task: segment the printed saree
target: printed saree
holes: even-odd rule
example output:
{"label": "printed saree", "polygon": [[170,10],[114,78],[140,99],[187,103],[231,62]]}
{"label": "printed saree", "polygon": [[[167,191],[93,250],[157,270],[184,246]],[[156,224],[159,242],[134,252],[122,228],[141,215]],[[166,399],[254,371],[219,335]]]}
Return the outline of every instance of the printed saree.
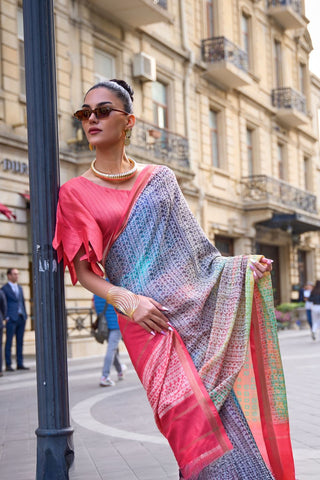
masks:
{"label": "printed saree", "polygon": [[[87,191],[81,190],[81,206],[75,210],[74,203],[79,201],[79,188],[84,187],[83,180],[73,183],[72,193],[66,184],[60,197],[54,246],[69,268],[74,283],[76,278],[72,260],[83,243],[86,250],[85,258],[90,261],[95,272],[100,273],[97,262],[102,262],[110,282],[128,289],[136,293],[154,298],[169,309],[168,317],[175,331],[165,336],[158,334],[154,337],[126,317],[119,315],[120,328],[133,364],[145,389],[159,429],[167,438],[176,457],[183,478],[190,480],[295,480],[294,467],[290,439],[285,390],[274,316],[270,274],[255,285],[247,256],[223,257],[208,240],[190,211],[171,170],[166,167],[147,166],[139,175],[132,192],[113,191],[111,196],[106,195],[110,189],[96,188],[94,205],[86,199]],[[70,243],[69,238],[75,229],[77,238]],[[104,217],[99,216],[104,202]],[[72,204],[72,215],[67,212]]]}

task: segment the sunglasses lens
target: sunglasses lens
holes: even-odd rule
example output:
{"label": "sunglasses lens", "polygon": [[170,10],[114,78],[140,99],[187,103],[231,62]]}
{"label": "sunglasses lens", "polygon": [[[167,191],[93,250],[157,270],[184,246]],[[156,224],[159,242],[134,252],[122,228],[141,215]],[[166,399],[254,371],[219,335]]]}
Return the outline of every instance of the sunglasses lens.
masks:
{"label": "sunglasses lens", "polygon": [[81,110],[77,110],[79,111],[75,112],[74,117],[76,118],[80,121],[82,121],[89,118],[91,114],[91,111],[87,109],[83,109]]}
{"label": "sunglasses lens", "polygon": [[82,120],[87,119],[91,116],[92,112],[92,111],[88,109],[84,109],[80,111],[81,113]]}
{"label": "sunglasses lens", "polygon": [[108,117],[110,114],[112,110],[111,108],[106,106],[104,106],[96,108],[94,112],[95,112],[96,116],[98,119]]}
{"label": "sunglasses lens", "polygon": [[103,106],[101,107],[97,107],[97,108],[93,110],[89,109],[85,109],[79,110],[75,112],[74,117],[81,121],[88,120],[93,112],[97,119],[105,118],[108,117],[113,109],[107,106]]}

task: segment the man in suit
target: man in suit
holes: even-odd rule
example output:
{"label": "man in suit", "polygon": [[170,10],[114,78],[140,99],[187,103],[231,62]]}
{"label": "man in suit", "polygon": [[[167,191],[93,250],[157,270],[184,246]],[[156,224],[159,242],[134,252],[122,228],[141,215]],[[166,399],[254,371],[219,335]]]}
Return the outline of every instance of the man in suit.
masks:
{"label": "man in suit", "polygon": [[22,287],[18,285],[19,271],[15,268],[8,268],[7,273],[8,282],[2,288],[2,290],[6,296],[7,304],[6,338],[5,349],[6,371],[13,371],[11,363],[11,352],[13,337],[16,336],[16,350],[17,370],[28,370],[28,367],[25,367],[23,363],[23,338],[27,316],[26,312],[23,292]]}
{"label": "man in suit", "polygon": [[7,313],[7,304],[6,297],[2,290],[0,288],[0,377],[4,376],[3,375],[2,370],[2,342],[3,334],[4,320],[6,319]]}

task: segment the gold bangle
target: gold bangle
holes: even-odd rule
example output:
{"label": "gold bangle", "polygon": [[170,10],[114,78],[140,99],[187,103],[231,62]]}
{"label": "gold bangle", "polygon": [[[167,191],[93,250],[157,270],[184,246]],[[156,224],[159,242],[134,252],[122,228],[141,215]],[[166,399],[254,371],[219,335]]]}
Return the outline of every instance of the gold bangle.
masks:
{"label": "gold bangle", "polygon": [[118,311],[132,319],[134,313],[138,306],[140,301],[139,297],[133,293],[126,289],[121,287],[112,287],[107,291],[106,302],[114,306]]}

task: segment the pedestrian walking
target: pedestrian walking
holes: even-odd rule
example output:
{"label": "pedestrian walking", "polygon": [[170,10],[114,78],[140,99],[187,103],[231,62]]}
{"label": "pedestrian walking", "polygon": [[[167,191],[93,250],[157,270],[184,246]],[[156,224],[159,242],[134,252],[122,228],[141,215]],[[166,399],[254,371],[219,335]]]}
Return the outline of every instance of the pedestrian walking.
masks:
{"label": "pedestrian walking", "polygon": [[320,281],[318,280],[315,285],[311,292],[309,299],[311,303],[312,321],[312,326],[311,335],[313,340],[317,340],[317,332],[320,328]]}
{"label": "pedestrian walking", "polygon": [[123,367],[120,362],[119,353],[119,343],[121,339],[121,333],[117,319],[117,315],[112,305],[106,305],[106,301],[106,300],[96,295],[93,296],[94,306],[97,315],[101,313],[106,306],[105,315],[106,320],[108,327],[108,331],[107,348],[104,360],[101,378],[99,384],[103,387],[114,386],[115,382],[110,377],[111,366],[114,365],[117,372],[118,380],[123,380],[124,376]]}
{"label": "pedestrian walking", "polygon": [[311,330],[312,330],[312,303],[310,299],[311,292],[314,286],[314,282],[307,282],[303,289],[303,296],[302,301],[306,302],[305,303],[305,307],[307,319],[307,321],[309,325]]}
{"label": "pedestrian walking", "polygon": [[[77,281],[95,294],[105,299],[116,308],[122,336],[134,366],[147,393],[158,427],[168,440],[180,467],[180,477],[186,479],[295,480],[283,378],[277,339],[270,274],[272,261],[260,255],[250,256],[223,257],[207,238],[189,209],[172,170],[165,166],[138,164],[126,154],[125,146],[129,143],[135,118],[132,112],[133,91],[125,81],[112,80],[94,86],[86,93],[83,105],[74,115],[80,121],[91,147],[95,149],[96,157],[87,171],[63,185],[60,190],[54,246],[69,269],[73,283]],[[99,265],[103,265],[110,284],[100,277],[104,274]]]}
{"label": "pedestrian walking", "polygon": [[1,288],[6,297],[7,305],[6,334],[5,353],[6,371],[13,371],[11,355],[13,337],[15,337],[16,341],[16,354],[17,370],[26,370],[30,369],[23,364],[23,339],[27,315],[26,313],[24,296],[22,288],[18,283],[19,275],[18,269],[14,268],[9,268],[7,271],[8,282]]}
{"label": "pedestrian walking", "polygon": [[7,313],[7,304],[6,297],[3,291],[0,288],[0,377],[4,376],[3,375],[2,370],[2,362],[3,354],[2,350],[3,336],[3,330]]}

